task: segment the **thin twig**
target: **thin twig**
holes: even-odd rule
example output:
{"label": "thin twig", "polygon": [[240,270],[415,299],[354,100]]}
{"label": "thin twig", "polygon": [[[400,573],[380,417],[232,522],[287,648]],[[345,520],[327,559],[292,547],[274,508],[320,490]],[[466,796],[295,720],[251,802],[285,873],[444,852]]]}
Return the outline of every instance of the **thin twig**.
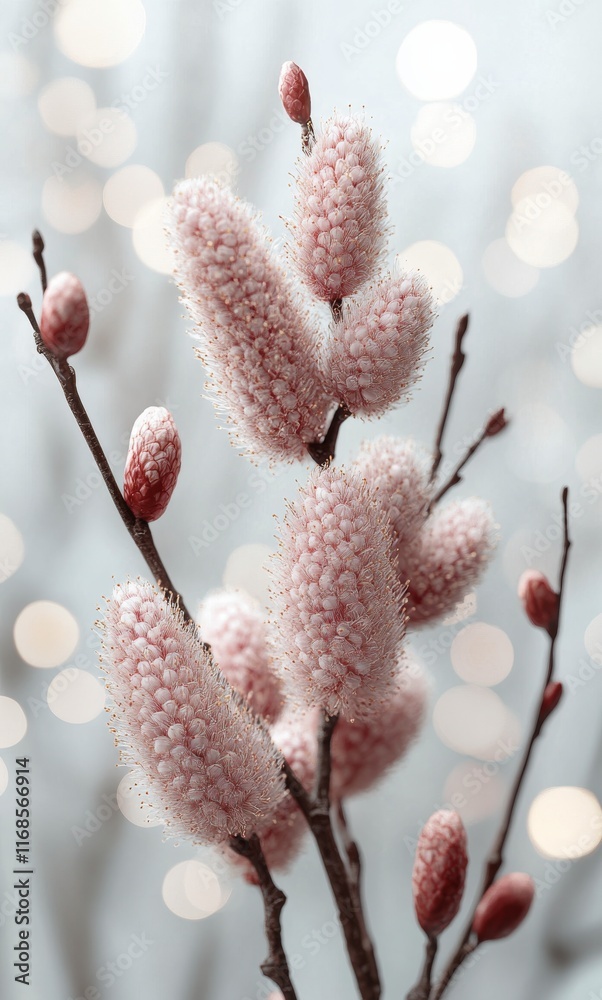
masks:
{"label": "thin twig", "polygon": [[336,446],[340,429],[344,421],[351,415],[347,407],[341,404],[337,408],[333,416],[329,427],[324,438],[321,442],[312,442],[307,445],[307,452],[317,465],[321,466],[329,464],[334,458]]}
{"label": "thin twig", "polygon": [[39,327],[33,311],[30,297],[24,293],[20,293],[17,299],[20,308],[28,318],[33,330],[37,351],[45,357],[60,383],[66,400],[87,443],[115,506],[126,528],[148,565],[159,587],[166,591],[179,606],[185,617],[189,622],[193,621],[180,595],[174,586],[156,548],[148,522],[135,516],[127,504],[119,488],[104,452],[77,390],[75,372],[66,360],[59,359],[47,348],[42,339]]}
{"label": "thin twig", "polygon": [[432,971],[438,947],[438,938],[433,936],[428,936],[425,947],[425,954],[423,967],[419,981],[415,985],[407,995],[406,1000],[428,1000],[432,986]]}
{"label": "thin twig", "polygon": [[509,424],[502,407],[490,417],[477,438],[468,449],[451,474],[449,478],[441,487],[431,500],[428,507],[427,515],[432,509],[452,487],[462,481],[461,472],[475,453],[486,439],[500,433]]}
{"label": "thin twig", "polygon": [[274,884],[257,835],[253,834],[248,840],[240,836],[230,838],[230,847],[239,855],[247,859],[252,865],[257,875],[264,903],[265,929],[269,952],[268,957],[260,966],[262,973],[271,979],[278,986],[286,1000],[296,1000],[296,994],[292,983],[287,959],[282,942],[281,925],[281,912],[286,902],[286,895]]}
{"label": "thin twig", "polygon": [[43,294],[46,290],[47,286],[47,275],[45,262],[43,254],[45,246],[42,236],[38,230],[34,230],[32,235],[33,255],[35,262],[39,269],[42,289]]}
{"label": "thin twig", "polygon": [[558,632],[568,554],[571,544],[568,531],[568,488],[564,487],[562,494],[564,542],[559,575],[558,596],[558,617],[549,631],[550,641],[547,669],[541,696],[521,765],[516,776],[498,834],[486,863],[484,874],[477,900],[470,917],[460,944],[451,959],[433,995],[432,1000],[439,1000],[453,976],[466,957],[476,947],[476,943],[471,943],[472,927],[477,906],[485,893],[489,889],[504,861],[504,849],[525,775],[530,761],[535,743],[540,734],[544,720],[541,710],[546,689],[553,678],[555,662],[555,649]]}
{"label": "thin twig", "polygon": [[334,897],[350,960],[362,1000],[380,1000],[380,983],[374,958],[366,948],[364,937],[365,924],[351,885],[346,865],[338,847],[332,826],[327,780],[330,773],[330,745],[337,718],[324,715],[319,733],[317,775],[316,785],[318,796],[309,795],[285,760],[283,766],[287,787],[304,815],[316,842]]}
{"label": "thin twig", "polygon": [[433,459],[430,476],[430,482],[434,480],[443,456],[441,445],[457,380],[465,359],[465,355],[462,350],[462,342],[467,330],[469,319],[468,315],[463,315],[458,322],[455,334],[454,349],[452,357],[446,396],[437,431]]}
{"label": "thin twig", "polygon": [[365,950],[371,964],[373,975],[377,981],[379,977],[378,966],[374,946],[366,924],[361,886],[362,864],[360,852],[357,844],[351,835],[345,811],[342,802],[338,802],[337,815],[339,830],[348,861],[349,881],[357,911]]}

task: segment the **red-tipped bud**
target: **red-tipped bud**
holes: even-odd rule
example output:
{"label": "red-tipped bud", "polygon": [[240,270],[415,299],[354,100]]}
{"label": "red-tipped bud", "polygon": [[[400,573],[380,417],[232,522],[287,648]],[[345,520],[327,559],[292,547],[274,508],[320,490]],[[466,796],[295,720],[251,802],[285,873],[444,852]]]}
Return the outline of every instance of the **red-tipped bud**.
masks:
{"label": "red-tipped bud", "polygon": [[462,898],[468,861],[466,833],[461,818],[457,812],[449,810],[440,810],[433,814],[423,828],[418,840],[412,878],[414,902],[418,922],[426,934],[435,936],[441,933],[451,922],[459,910]]}
{"label": "red-tipped bud", "polygon": [[558,595],[552,588],[544,574],[536,570],[527,570],[521,575],[518,585],[518,596],[530,621],[535,626],[543,628],[551,634],[556,627],[558,619],[559,600]]}
{"label": "red-tipped bud", "polygon": [[135,516],[150,522],[158,519],[166,510],[177,481],[181,463],[181,445],[179,435],[171,414],[164,407],[148,407],[136,420],[132,429],[124,474],[124,498]]}
{"label": "red-tipped bud", "polygon": [[541,705],[539,719],[540,727],[548,717],[555,709],[559,703],[563,693],[563,686],[561,682],[550,682],[545,689]]}
{"label": "red-tipped bud", "polygon": [[303,126],[309,122],[311,115],[311,100],[308,81],[302,70],[294,62],[288,61],[283,64],[279,80],[279,93],[285,111],[291,120]]}
{"label": "red-tipped bud", "polygon": [[41,336],[45,346],[58,357],[64,359],[80,351],[85,343],[89,327],[89,310],[84,288],[76,276],[67,272],[61,272],[51,279],[44,294],[40,326]]}
{"label": "red-tipped bud", "polygon": [[527,873],[511,873],[498,880],[485,893],[476,910],[472,929],[480,941],[497,940],[510,935],[524,920],[531,906],[534,897],[535,887],[533,880]]}
{"label": "red-tipped bud", "polygon": [[508,422],[506,418],[504,408],[501,408],[492,415],[486,426],[486,436],[490,437],[496,435],[506,428]]}

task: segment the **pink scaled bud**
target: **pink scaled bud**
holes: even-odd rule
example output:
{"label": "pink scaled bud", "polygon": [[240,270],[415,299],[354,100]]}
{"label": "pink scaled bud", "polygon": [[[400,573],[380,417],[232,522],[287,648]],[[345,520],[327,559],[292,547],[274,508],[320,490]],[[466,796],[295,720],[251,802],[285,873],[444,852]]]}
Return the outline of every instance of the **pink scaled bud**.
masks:
{"label": "pink scaled bud", "polygon": [[176,485],[181,463],[181,447],[179,435],[171,414],[164,407],[148,407],[136,420],[132,429],[124,474],[124,495],[126,502],[136,517],[149,521],[157,520],[166,510]]}
{"label": "pink scaled bud", "polygon": [[51,279],[44,294],[40,325],[41,336],[46,347],[62,360],[81,350],[85,343],[89,327],[89,311],[85,292],[81,283],[75,275],[62,271]]}
{"label": "pink scaled bud", "polygon": [[561,682],[552,682],[546,686],[542,700],[539,718],[540,727],[543,723],[555,709],[560,702],[563,692],[563,686]]}
{"label": "pink scaled bud", "polygon": [[425,933],[435,936],[441,933],[452,921],[460,908],[464,887],[468,859],[466,833],[461,818],[457,812],[449,810],[440,810],[433,814],[423,828],[418,841],[412,879],[414,902],[418,921]]}
{"label": "pink scaled bud", "polygon": [[285,111],[291,120],[304,126],[311,118],[311,100],[308,81],[305,75],[298,65],[291,61],[283,63],[279,80],[279,94]]}
{"label": "pink scaled bud", "polygon": [[503,877],[492,885],[486,892],[477,907],[472,928],[480,942],[501,939],[511,934],[524,920],[532,904],[535,888],[532,878],[525,873],[512,873]]}
{"label": "pink scaled bud", "polygon": [[550,632],[556,628],[558,617],[558,594],[553,590],[544,574],[536,570],[527,570],[521,575],[518,585],[518,596],[531,623],[537,627],[541,627]]}

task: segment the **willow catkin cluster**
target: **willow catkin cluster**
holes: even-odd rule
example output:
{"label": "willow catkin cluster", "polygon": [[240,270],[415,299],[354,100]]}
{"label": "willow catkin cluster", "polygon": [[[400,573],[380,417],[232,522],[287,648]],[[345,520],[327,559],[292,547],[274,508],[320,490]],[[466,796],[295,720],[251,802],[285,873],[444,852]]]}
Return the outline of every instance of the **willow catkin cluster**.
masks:
{"label": "willow catkin cluster", "polygon": [[404,757],[421,731],[427,708],[429,685],[426,676],[417,664],[406,664],[402,661],[390,687],[389,693],[377,710],[340,718],[333,734],[331,746],[331,796],[333,800],[339,800],[371,788],[388,772],[390,768]]}
{"label": "willow catkin cluster", "polygon": [[114,708],[112,718],[123,762],[140,770],[150,792],[152,805],[159,811],[170,835],[192,838],[195,842],[221,844],[234,835],[247,836],[263,825],[284,797],[281,761],[266,731],[257,721],[212,662],[192,626],[186,625],[179,610],[172,606],[150,583],[139,581],[117,586],[107,604],[104,622],[103,665]]}
{"label": "willow catkin cluster", "polygon": [[281,682],[271,663],[268,651],[266,628],[261,610],[250,597],[238,591],[217,591],[207,596],[200,608],[199,622],[202,638],[211,646],[213,655],[218,666],[233,687],[245,697],[254,711],[269,721],[275,721],[282,707]]}
{"label": "willow catkin cluster", "polygon": [[274,459],[303,458],[306,443],[321,439],[331,402],[324,393],[317,361],[317,339],[294,288],[270,251],[270,240],[253,210],[225,187],[202,176],[178,183],[174,191],[169,228],[170,241],[176,252],[175,275],[191,317],[201,327],[199,353],[209,373],[209,386],[219,408],[226,412],[235,439],[253,453],[258,452]]}
{"label": "willow catkin cluster", "polygon": [[353,294],[368,280],[376,276],[383,261],[386,248],[387,216],[383,182],[384,172],[380,160],[380,150],[368,126],[358,119],[338,114],[326,121],[309,154],[299,160],[293,218],[289,223],[290,239],[287,250],[292,265],[313,294],[320,300],[331,302]]}
{"label": "willow catkin cluster", "polygon": [[[300,713],[288,708],[270,731],[273,742],[282,754],[305,789],[311,793],[315,781],[317,748],[317,712]],[[306,820],[288,790],[272,814],[258,832],[263,853],[269,868],[278,871],[286,870],[299,854],[308,829]],[[227,856],[236,868],[242,869],[248,882],[257,884],[256,870],[247,861],[228,849]]]}
{"label": "willow catkin cluster", "polygon": [[303,705],[323,707],[331,713],[354,713],[361,705],[369,706],[382,698],[392,674],[404,628],[401,588],[396,578],[393,563],[392,534],[385,517],[358,472],[326,467],[315,470],[288,510],[280,532],[280,551],[272,562],[275,659],[283,664],[293,697]]}
{"label": "willow catkin cluster", "polygon": [[383,436],[363,443],[354,463],[365,479],[370,489],[374,491],[391,524],[398,546],[413,537],[423,526],[431,493],[429,482],[430,463],[427,451],[411,439],[405,439]]}
{"label": "willow catkin cluster", "polygon": [[409,391],[421,375],[429,342],[428,336],[434,317],[433,299],[426,280],[420,274],[389,274],[369,290],[344,305],[341,321],[332,323],[330,336],[322,356],[324,379],[336,401],[345,405],[351,414],[369,417],[381,415],[391,406],[409,397]]}

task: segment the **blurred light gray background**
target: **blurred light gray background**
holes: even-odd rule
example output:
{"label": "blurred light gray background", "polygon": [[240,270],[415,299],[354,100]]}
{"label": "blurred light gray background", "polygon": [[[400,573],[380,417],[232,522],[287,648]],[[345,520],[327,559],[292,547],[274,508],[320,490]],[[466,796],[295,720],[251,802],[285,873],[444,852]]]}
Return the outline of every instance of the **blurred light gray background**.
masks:
{"label": "blurred light gray background", "polygon": [[[232,450],[202,392],[203,379],[172,280],[147,265],[157,258],[156,225],[138,226],[137,251],[129,228],[117,223],[100,203],[103,186],[120,168],[137,163],[153,170],[168,193],[195,148],[222,160],[239,194],[257,205],[276,238],[291,207],[290,175],[298,154],[299,130],[283,120],[276,88],[281,65],[288,58],[300,63],[310,79],[316,120],[351,104],[388,140],[385,154],[391,174],[392,257],[421,241],[436,241],[451,249],[463,273],[444,272],[441,309],[433,334],[433,356],[413,401],[377,424],[346,423],[340,438],[339,460],[353,457],[362,438],[384,432],[432,441],[446,379],[454,324],[464,310],[471,313],[467,360],[448,430],[445,453],[453,458],[474,437],[490,409],[505,404],[513,425],[476,457],[455,495],[490,498],[502,531],[497,556],[478,594],[474,619],[502,627],[514,643],[515,666],[497,693],[528,726],[545,666],[546,643],[524,620],[515,596],[517,575],[529,563],[557,573],[560,488],[567,482],[580,505],[576,512],[558,671],[569,682],[564,701],[537,748],[507,850],[507,870],[526,870],[542,883],[527,926],[509,940],[485,948],[449,995],[460,998],[589,1000],[602,997],[602,880],[599,850],[557,874],[527,836],[527,811],[536,794],[548,786],[583,786],[599,797],[602,679],[583,642],[587,626],[602,611],[600,583],[601,517],[600,485],[583,492],[602,472],[599,340],[591,333],[580,380],[569,355],[579,332],[602,318],[600,283],[600,38],[602,11],[592,0],[512,0],[500,6],[446,0],[329,4],[309,0],[145,0],[145,29],[127,59],[101,68],[79,63],[64,53],[80,22],[115,13],[115,3],[8,0],[0,14],[0,91],[2,98],[0,250],[1,513],[15,523],[24,541],[24,562],[0,587],[0,695],[19,701],[27,716],[27,736],[1,753],[10,779],[1,799],[0,995],[50,1000],[147,997],[151,1000],[255,1000],[269,992],[257,969],[265,951],[259,895],[239,882],[223,909],[204,920],[185,920],[169,910],[161,896],[162,879],[176,863],[199,856],[193,847],[162,842],[161,830],[135,827],[116,810],[79,844],[73,832],[113,794],[122,775],[104,713],[82,725],[64,723],[46,705],[47,686],[56,672],[72,664],[98,677],[92,625],[114,582],[146,571],[103,488],[92,488],[77,505],[64,501],[95,468],[52,373],[37,363],[30,331],[13,298],[22,284],[40,307],[37,276],[26,260],[34,226],[45,234],[49,272],[75,271],[97,304],[88,345],[75,362],[82,396],[119,478],[130,427],[142,408],[160,402],[173,412],[183,441],[183,471],[169,511],[155,528],[157,544],[190,608],[221,581],[230,554],[243,544],[272,545],[274,520],[308,469],[288,467],[261,492],[252,485],[253,468]],[[420,745],[380,788],[352,803],[349,813],[364,854],[367,904],[388,997],[403,997],[417,976],[423,943],[410,906],[411,840],[436,806],[445,802],[447,776],[464,758],[441,743],[428,720]],[[432,165],[413,155],[411,132],[425,103],[405,89],[396,72],[397,51],[415,25],[435,19],[453,22],[470,32],[478,55],[477,71],[453,100],[473,116],[474,149],[454,167]],[[331,934],[334,908],[311,845],[281,881],[289,897],[283,925],[300,998],[345,1000],[355,995],[339,933]],[[547,164],[569,172],[578,192],[578,242],[563,262],[536,272],[489,245],[504,238],[514,184],[527,171]],[[106,167],[78,154],[76,137],[52,133],[38,107],[45,87],[68,76],[90,85],[98,108],[124,107],[134,127],[122,138],[126,158]],[[33,816],[33,983],[29,989],[13,982],[14,927],[11,894],[15,756],[31,755]],[[66,606],[79,624],[80,642],[66,664],[45,671],[26,664],[14,646],[13,624],[24,607],[41,599]],[[433,677],[433,700],[458,682],[448,654],[458,623],[418,634],[412,643]],[[470,826],[469,907],[515,761],[499,768],[495,812]],[[194,543],[241,491],[253,498],[208,545]],[[109,983],[100,970],[126,953],[135,934],[149,945]],[[122,0],[122,33],[136,35],[137,8]],[[554,218],[537,247],[543,258],[558,236]],[[452,948],[462,921],[443,938],[442,951]]]}

